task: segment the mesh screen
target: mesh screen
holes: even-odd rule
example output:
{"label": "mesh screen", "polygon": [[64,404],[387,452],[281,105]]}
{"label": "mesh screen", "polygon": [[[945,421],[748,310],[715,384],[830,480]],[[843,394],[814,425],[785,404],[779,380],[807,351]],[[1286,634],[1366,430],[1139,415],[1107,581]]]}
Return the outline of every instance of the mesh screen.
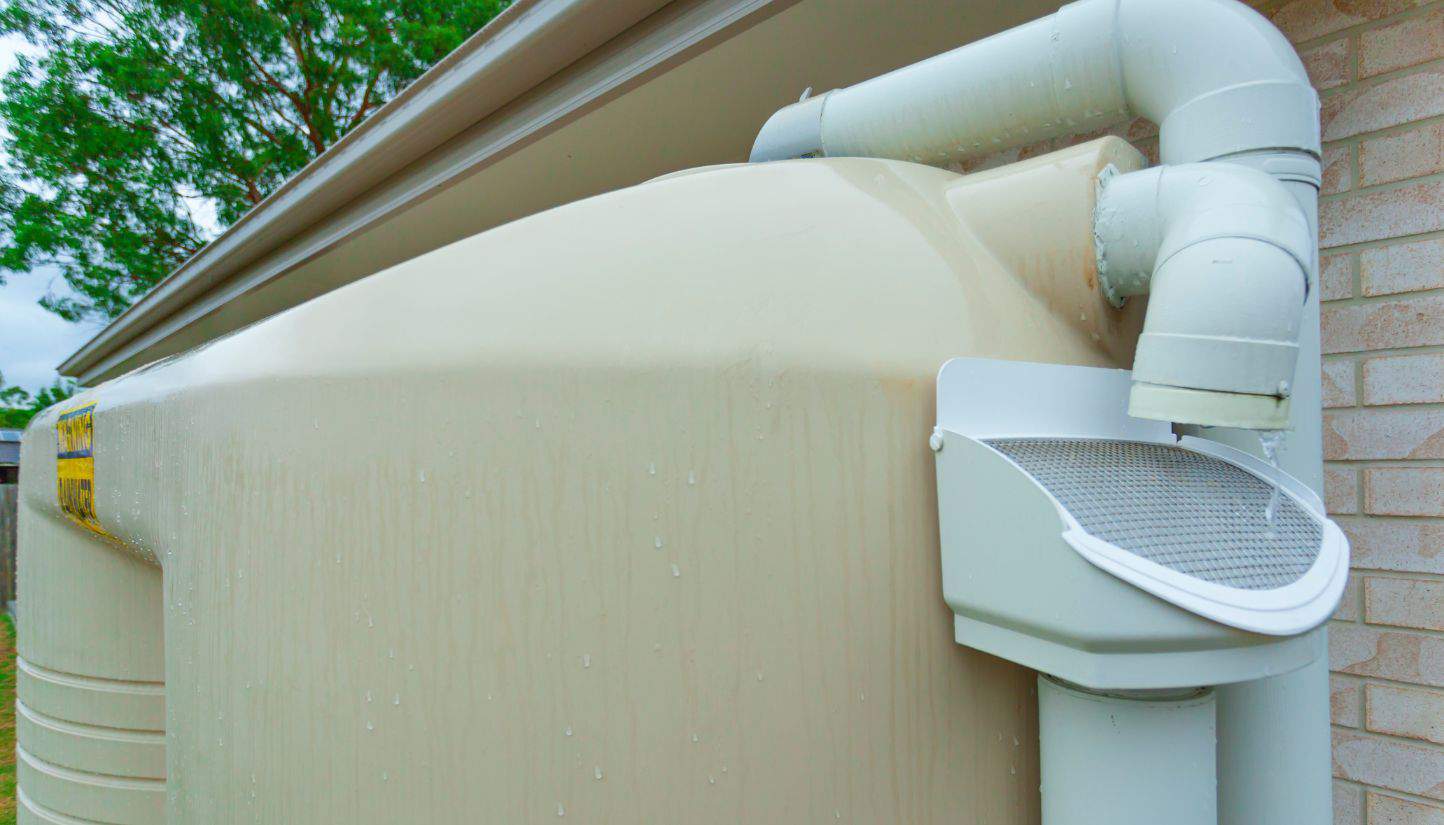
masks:
{"label": "mesh screen", "polygon": [[1313,564],[1321,548],[1322,528],[1319,522],[1287,495],[1280,495],[1271,525],[1264,514],[1274,489],[1269,483],[1240,468],[1210,456],[1168,445],[1121,441],[1077,439],[999,439],[985,442],[1021,466],[1064,506],[1089,534],[1165,567],[1212,583],[1250,590],[1274,589],[1297,581]]}

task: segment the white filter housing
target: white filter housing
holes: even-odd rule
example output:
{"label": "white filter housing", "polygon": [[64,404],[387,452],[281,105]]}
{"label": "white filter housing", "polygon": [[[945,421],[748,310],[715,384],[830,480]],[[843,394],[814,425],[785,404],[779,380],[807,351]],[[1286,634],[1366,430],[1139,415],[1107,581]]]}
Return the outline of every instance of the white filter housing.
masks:
{"label": "white filter housing", "polygon": [[945,599],[955,612],[957,640],[1093,689],[1168,688],[1242,681],[1301,667],[1317,655],[1315,636],[1299,636],[1324,622],[1338,603],[1347,576],[1347,542],[1312,491],[1292,477],[1240,451],[1201,438],[1176,439],[1167,424],[1124,415],[1131,381],[1127,371],[958,358],[944,366],[939,378],[938,477]]}

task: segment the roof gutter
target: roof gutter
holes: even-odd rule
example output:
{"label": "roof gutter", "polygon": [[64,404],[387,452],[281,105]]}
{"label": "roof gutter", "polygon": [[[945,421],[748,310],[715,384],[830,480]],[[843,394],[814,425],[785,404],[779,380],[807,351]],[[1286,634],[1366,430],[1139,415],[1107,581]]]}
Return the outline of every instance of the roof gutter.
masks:
{"label": "roof gutter", "polygon": [[126,344],[195,299],[431,151],[666,5],[669,0],[518,0],[356,128],[352,130],[169,275],[68,358],[57,369],[63,374],[84,379]]}

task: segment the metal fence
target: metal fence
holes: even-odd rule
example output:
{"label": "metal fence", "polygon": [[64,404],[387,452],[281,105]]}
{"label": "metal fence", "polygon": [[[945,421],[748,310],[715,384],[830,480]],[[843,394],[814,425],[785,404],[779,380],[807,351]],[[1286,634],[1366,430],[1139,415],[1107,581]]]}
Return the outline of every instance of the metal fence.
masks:
{"label": "metal fence", "polygon": [[0,485],[0,609],[16,598],[16,568],[18,485],[12,484]]}

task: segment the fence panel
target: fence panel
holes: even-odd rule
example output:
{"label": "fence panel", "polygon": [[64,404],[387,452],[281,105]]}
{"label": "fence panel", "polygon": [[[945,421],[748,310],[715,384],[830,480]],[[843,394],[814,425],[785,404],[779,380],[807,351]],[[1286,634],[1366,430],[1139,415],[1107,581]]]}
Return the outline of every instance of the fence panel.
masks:
{"label": "fence panel", "polygon": [[0,610],[7,603],[16,599],[16,565],[18,485],[12,484],[0,485]]}

